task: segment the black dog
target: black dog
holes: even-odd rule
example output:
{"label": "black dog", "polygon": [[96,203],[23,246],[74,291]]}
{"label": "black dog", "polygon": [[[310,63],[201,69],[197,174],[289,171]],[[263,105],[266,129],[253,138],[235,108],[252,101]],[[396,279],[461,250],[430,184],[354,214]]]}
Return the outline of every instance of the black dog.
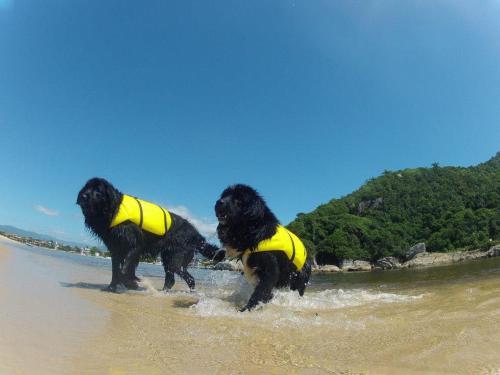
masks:
{"label": "black dog", "polygon": [[239,184],[231,186],[224,190],[215,206],[215,212],[219,222],[217,229],[218,236],[229,256],[239,256],[243,261],[245,277],[256,286],[254,291],[247,304],[241,311],[253,309],[259,302],[266,303],[272,298],[272,289],[290,286],[291,290],[298,290],[299,294],[303,295],[311,273],[311,264],[307,257],[306,249],[298,237],[280,225],[276,217],[267,206],[262,197],[251,187]]}
{"label": "black dog", "polygon": [[112,280],[107,289],[114,292],[119,283],[130,289],[138,289],[135,273],[141,255],[148,254],[156,257],[160,253],[165,273],[164,289],[170,289],[175,283],[174,272],[185,280],[191,290],[195,287],[195,280],[187,271],[187,266],[193,258],[195,249],[207,258],[220,258],[224,256],[224,251],[217,253],[217,248],[207,242],[201,234],[185,219],[159,206],[123,194],[107,181],[101,178],[93,178],[88,181],[78,194],[77,203],[81,207],[85,220],[85,224],[95,235],[101,239],[111,253],[112,263]]}

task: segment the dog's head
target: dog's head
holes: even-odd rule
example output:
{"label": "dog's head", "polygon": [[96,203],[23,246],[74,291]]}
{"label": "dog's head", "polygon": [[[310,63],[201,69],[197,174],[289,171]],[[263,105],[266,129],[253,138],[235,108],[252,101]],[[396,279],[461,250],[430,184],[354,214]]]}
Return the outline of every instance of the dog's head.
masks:
{"label": "dog's head", "polygon": [[76,203],[80,206],[85,217],[106,216],[113,214],[120,201],[122,195],[118,190],[113,187],[113,185],[106,180],[101,178],[92,178],[85,184],[78,194]]}
{"label": "dog's head", "polygon": [[262,197],[254,189],[249,186],[241,184],[237,184],[229,187],[224,190],[220,198],[215,205],[215,212],[219,222],[222,225],[228,225],[235,224],[240,222],[260,220],[264,218],[266,211],[266,204]]}
{"label": "dog's head", "polygon": [[215,212],[219,222],[217,231],[220,241],[225,245],[230,245],[237,248],[245,248],[253,245],[257,243],[268,235],[274,233],[278,221],[258,192],[249,186],[241,184],[236,184],[225,189],[215,204]]}

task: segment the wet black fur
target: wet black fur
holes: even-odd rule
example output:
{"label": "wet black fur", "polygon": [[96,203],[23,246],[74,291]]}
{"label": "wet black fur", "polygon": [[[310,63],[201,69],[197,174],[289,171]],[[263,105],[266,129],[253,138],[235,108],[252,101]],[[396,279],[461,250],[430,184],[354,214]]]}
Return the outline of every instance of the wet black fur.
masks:
{"label": "wet black fur", "polygon": [[[135,271],[141,255],[149,254],[155,257],[160,254],[165,272],[164,289],[170,289],[174,284],[174,272],[185,280],[191,290],[195,287],[195,280],[187,271],[187,266],[193,258],[196,249],[206,257],[213,258],[216,254],[218,248],[206,242],[205,238],[185,219],[171,212],[172,224],[169,231],[162,237],[143,230],[137,225],[128,220],[110,229],[110,223],[117,212],[121,202],[123,194],[107,181],[101,178],[91,178],[78,193],[77,204],[81,207],[85,220],[85,224],[91,232],[101,239],[111,253],[112,263],[112,280],[107,289],[115,292],[117,285],[121,284],[130,289],[137,289]],[[217,257],[221,256],[220,252]]]}
{"label": "wet black fur", "polygon": [[[238,184],[229,187],[223,191],[220,198],[215,205],[215,212],[219,221],[217,232],[219,239],[224,247],[235,249],[240,255],[247,249],[255,248],[263,240],[271,238],[275,233],[279,222],[262,197],[252,188],[246,185]],[[247,304],[242,310],[252,310],[259,302],[266,303],[272,298],[272,289],[277,288],[289,287],[293,290],[298,290],[299,294],[303,295],[311,273],[311,265],[309,258],[301,271],[297,272],[295,265],[288,258],[284,251],[269,251],[267,252],[257,252],[250,255],[248,259],[248,267],[255,268],[259,281]]]}

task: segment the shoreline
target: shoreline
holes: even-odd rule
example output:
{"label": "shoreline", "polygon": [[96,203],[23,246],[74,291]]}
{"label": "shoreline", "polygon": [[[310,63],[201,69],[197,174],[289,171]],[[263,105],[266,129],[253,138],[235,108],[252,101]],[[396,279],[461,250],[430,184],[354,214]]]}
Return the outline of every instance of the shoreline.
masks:
{"label": "shoreline", "polygon": [[[359,260],[350,260],[344,261],[345,265],[341,267],[331,264],[317,265],[312,268],[312,273],[341,273],[364,272],[375,272],[408,269],[419,269],[453,265],[471,261],[500,256],[500,245],[495,245],[486,250],[473,250],[467,251],[459,250],[451,252],[422,252],[415,255],[409,260],[402,262],[398,259],[394,257],[387,257],[379,259],[376,263]],[[233,259],[223,261],[215,265],[208,265],[200,266],[199,268],[240,272],[243,270],[241,262]]]}
{"label": "shoreline", "polygon": [[359,261],[355,260],[346,267],[342,268],[335,266],[337,270],[333,269],[331,265],[318,266],[313,272],[359,272],[382,271],[404,269],[416,269],[445,266],[460,264],[464,262],[490,258],[500,256],[500,245],[495,245],[486,250],[475,250],[465,251],[461,250],[450,252],[422,252],[415,255],[409,260],[401,262],[396,257],[387,257],[379,259],[377,262],[373,263],[365,261]]}
{"label": "shoreline", "polygon": [[[406,269],[417,269],[446,266],[482,259],[500,256],[500,244],[491,246],[488,250],[470,250],[468,251],[460,250],[448,252],[422,252],[415,255],[406,261],[401,261],[394,257],[385,257],[380,259],[374,263],[368,261],[358,260],[344,260],[343,262],[348,264],[341,267],[334,264],[313,265],[312,270],[313,273],[341,273],[364,272],[375,272]],[[206,264],[202,261],[190,265],[191,268],[218,270],[225,270],[239,272],[243,272],[241,261],[232,259],[234,260],[225,260],[215,265],[211,264]],[[73,252],[76,254],[85,257],[94,257],[104,259],[111,259],[110,257],[97,255],[90,255]],[[25,244],[0,234],[1,238],[16,244]],[[154,265],[160,265],[162,263],[141,261],[140,263]],[[40,247],[48,250],[60,252],[68,252],[63,250]],[[35,245],[29,245],[29,246],[39,247]]]}

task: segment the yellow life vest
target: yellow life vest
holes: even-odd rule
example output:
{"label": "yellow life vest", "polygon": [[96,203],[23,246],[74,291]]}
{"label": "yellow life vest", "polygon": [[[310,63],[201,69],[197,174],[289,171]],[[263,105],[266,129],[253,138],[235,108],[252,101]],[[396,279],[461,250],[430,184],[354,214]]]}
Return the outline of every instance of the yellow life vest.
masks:
{"label": "yellow life vest", "polygon": [[134,223],[144,230],[157,235],[162,236],[166,234],[170,228],[172,223],[172,218],[169,212],[161,206],[127,195],[123,195],[123,198],[117,213],[110,224],[110,228],[118,225],[126,221],[130,221]]}
{"label": "yellow life vest", "polygon": [[269,239],[264,240],[258,243],[257,247],[254,249],[249,249],[245,250],[244,255],[248,255],[252,252],[277,251],[281,251],[285,252],[291,262],[296,266],[298,271],[300,271],[306,262],[307,254],[306,248],[300,239],[296,235],[280,225],[277,228],[276,233]]}

